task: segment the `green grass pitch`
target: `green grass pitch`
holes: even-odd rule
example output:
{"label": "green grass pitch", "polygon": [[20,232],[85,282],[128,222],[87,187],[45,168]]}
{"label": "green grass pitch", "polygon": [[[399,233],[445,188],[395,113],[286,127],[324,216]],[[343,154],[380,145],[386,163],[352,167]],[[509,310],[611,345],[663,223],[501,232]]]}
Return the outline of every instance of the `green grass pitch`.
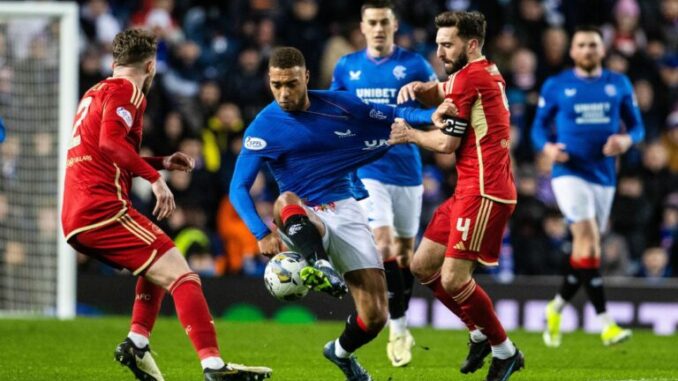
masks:
{"label": "green grass pitch", "polygon": [[[106,317],[61,322],[52,320],[0,320],[0,380],[98,380],[133,380],[131,373],[113,361],[113,349],[126,335],[128,324],[127,317]],[[647,331],[636,330],[631,340],[616,347],[604,348],[597,336],[578,332],[565,335],[560,349],[544,348],[539,334],[513,331],[510,335],[526,356],[526,368],[512,376],[513,381],[597,381],[626,380],[660,381],[678,380],[678,342],[675,337],[658,337]],[[270,322],[254,323],[236,323],[216,322],[223,355],[227,361],[269,366],[274,369],[272,380],[344,380],[339,371],[322,357],[321,350],[325,343],[338,335],[343,327],[341,323],[284,324]],[[392,368],[385,355],[386,332],[357,352],[358,358],[378,381],[484,380],[488,366],[471,375],[462,375],[457,368],[466,353],[466,334],[460,331],[443,331],[426,328],[412,330],[417,342],[412,363],[406,368]],[[176,319],[160,318],[152,337],[152,346],[157,361],[167,381],[202,380],[199,364],[187,338]]]}

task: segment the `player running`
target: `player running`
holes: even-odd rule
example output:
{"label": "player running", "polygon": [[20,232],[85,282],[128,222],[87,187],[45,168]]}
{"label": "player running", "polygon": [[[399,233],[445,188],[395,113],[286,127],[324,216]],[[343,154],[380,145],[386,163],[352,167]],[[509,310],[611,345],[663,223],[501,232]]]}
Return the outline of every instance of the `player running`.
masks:
{"label": "player running", "polygon": [[[495,65],[482,55],[486,24],[484,16],[478,12],[444,12],[436,17],[438,55],[450,77],[444,84],[415,82],[404,86],[399,95],[399,102],[414,99],[433,104],[443,102],[432,118],[439,129],[429,131],[415,131],[402,121],[394,125],[390,144],[414,143],[432,151],[448,153],[455,152],[458,180],[454,195],[440,206],[433,215],[412,263],[411,270],[421,282],[432,290],[435,296],[464,322],[470,331],[469,353],[461,368],[461,373],[471,373],[482,367],[485,358],[491,351],[492,360],[486,381],[507,381],[512,373],[524,367],[523,355],[508,338],[495,312],[490,298],[472,276],[478,263],[488,266],[497,266],[503,232],[516,204],[516,191],[511,170],[508,102],[505,95],[505,82]],[[445,107],[456,116],[444,119],[441,112]]]}
{"label": "player running", "polygon": [[[548,79],[543,86],[537,112],[532,129],[532,139],[536,150],[540,151],[554,163],[552,185],[559,208],[569,222],[573,240],[572,252],[560,290],[545,309],[547,326],[543,335],[545,345],[557,348],[561,342],[560,322],[562,309],[574,296],[580,287],[584,286],[602,324],[601,338],[604,345],[616,344],[629,338],[632,331],[620,328],[606,310],[606,302],[600,269],[600,235],[605,231],[615,192],[616,178],[616,158],[644,138],[644,127],[631,84],[626,76],[603,69],[601,64],[605,54],[601,31],[594,27],[579,27],[573,35],[570,53],[576,67]],[[551,125],[555,123],[555,136],[551,139]],[[624,121],[625,131],[621,129],[620,119]]]}
{"label": "player running", "polygon": [[[328,342],[324,348],[324,356],[339,367],[350,381],[367,381],[372,379],[352,353],[376,337],[387,321],[386,288],[382,263],[365,215],[354,196],[351,173],[361,166],[382,156],[389,148],[387,144],[391,124],[395,117],[402,117],[413,123],[430,124],[432,111],[368,103],[347,92],[307,91],[308,76],[303,55],[296,48],[284,47],[274,50],[269,62],[269,82],[275,101],[261,111],[245,132],[243,148],[238,158],[230,188],[231,201],[241,217],[258,240],[260,250],[263,254],[272,255],[282,250],[282,242],[311,261],[316,269],[324,271],[318,277],[329,274],[328,280],[332,287],[324,290],[334,295],[340,295],[344,284],[329,263],[320,259],[329,257],[334,267],[344,276],[358,311],[349,316],[344,330],[338,339]],[[272,232],[258,215],[249,191],[260,169],[265,163],[269,166],[278,184],[281,194],[275,203],[274,218],[278,229]]]}
{"label": "player running", "polygon": [[[414,278],[409,268],[419,224],[423,194],[421,160],[418,148],[412,144],[394,146],[381,159],[361,167],[357,172],[370,196],[360,202],[367,214],[384,266],[388,292],[389,321],[390,333],[386,354],[394,367],[406,366],[412,359],[411,349],[415,342],[407,327],[406,313],[411,295]],[[434,71],[423,57],[394,45],[394,36],[398,26],[391,0],[369,0],[362,7],[361,30],[367,42],[367,49],[344,56],[339,60],[335,68],[331,90],[348,90],[364,100],[376,103],[395,105],[397,94],[401,86],[412,81],[424,81],[437,80]]]}
{"label": "player running", "polygon": [[138,153],[142,137],[143,115],[146,105],[145,95],[150,88],[155,74],[157,41],[151,34],[141,30],[129,30],[116,35],[113,42],[113,76],[95,85],[85,93],[78,107],[68,154],[62,214],[62,225],[68,243],[79,252],[98,259],[117,268],[125,268],[138,278],[129,336],[115,349],[115,360],[128,367],[138,380],[161,381],[163,377],[152,356],[149,345],[149,337],[166,291],[173,297],[177,315],[201,361],[205,380],[261,380],[270,376],[271,369],[263,367],[248,367],[236,364],[225,364],[220,355],[214,325],[202,291],[199,275],[190,270],[184,258],[166,234],[132,207],[129,195],[133,176],[139,176],[150,182],[157,200],[153,213],[160,220],[170,216],[175,208],[174,197],[157,169],[192,171],[194,164],[190,157],[179,152],[167,157],[140,157]]}

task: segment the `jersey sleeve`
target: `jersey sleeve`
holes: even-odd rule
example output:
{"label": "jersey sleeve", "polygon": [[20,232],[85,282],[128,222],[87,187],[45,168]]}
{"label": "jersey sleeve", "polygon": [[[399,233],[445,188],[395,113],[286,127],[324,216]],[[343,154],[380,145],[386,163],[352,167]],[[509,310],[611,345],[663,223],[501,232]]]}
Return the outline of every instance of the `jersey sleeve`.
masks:
{"label": "jersey sleeve", "polygon": [[270,233],[269,229],[257,213],[255,204],[249,193],[259,171],[266,161],[278,159],[282,154],[282,150],[266,132],[269,126],[276,124],[267,118],[265,114],[260,114],[252,123],[245,132],[243,147],[236,163],[233,177],[231,181],[229,195],[231,202],[238,214],[255,237],[260,240]]}
{"label": "jersey sleeve", "polygon": [[457,118],[469,121],[472,106],[478,97],[477,82],[479,78],[477,78],[478,74],[471,72],[465,72],[462,77],[458,74],[454,75],[444,84],[443,89],[445,92],[445,98],[452,100],[457,108],[458,111]]}
{"label": "jersey sleeve", "polygon": [[558,108],[557,101],[557,87],[554,79],[549,79],[543,84],[538,102],[538,106],[531,130],[531,138],[534,148],[538,151],[542,151],[545,144],[549,141],[549,137],[554,116]]}
{"label": "jersey sleeve", "polygon": [[345,70],[345,66],[346,56],[342,56],[338,61],[334,68],[332,80],[329,90],[347,90],[347,89],[344,83]]}
{"label": "jersey sleeve", "polygon": [[395,120],[395,118],[401,118],[413,125],[426,125],[431,124],[431,118],[435,109],[422,109],[406,106],[395,106],[364,101],[355,95],[348,93],[333,93],[341,97],[342,103],[347,107],[349,112],[356,118],[361,121],[384,124],[389,127]]}
{"label": "jersey sleeve", "polygon": [[139,155],[126,140],[128,134],[137,116],[142,98],[140,91],[134,87],[121,86],[110,90],[103,100],[101,128],[99,139],[99,147],[102,152],[122,169],[129,171],[134,175],[145,179],[152,183],[161,176],[149,163],[142,159]]}
{"label": "jersey sleeve", "polygon": [[240,155],[236,162],[234,174],[230,186],[229,197],[232,204],[240,217],[255,237],[260,240],[270,233],[270,231],[257,212],[255,204],[249,192],[264,161],[263,157],[256,155]]}
{"label": "jersey sleeve", "polygon": [[633,88],[629,80],[626,76],[621,76],[622,97],[621,104],[621,117],[625,124],[627,133],[629,134],[634,144],[638,143],[644,139],[645,130],[640,111],[638,107]]}

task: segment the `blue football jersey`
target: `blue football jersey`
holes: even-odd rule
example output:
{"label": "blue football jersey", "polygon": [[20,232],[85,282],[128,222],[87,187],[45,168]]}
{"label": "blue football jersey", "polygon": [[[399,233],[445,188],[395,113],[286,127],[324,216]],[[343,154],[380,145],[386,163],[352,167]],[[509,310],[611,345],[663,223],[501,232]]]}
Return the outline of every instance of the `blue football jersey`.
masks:
{"label": "blue football jersey", "polygon": [[535,148],[541,151],[546,143],[550,141],[564,144],[570,159],[565,163],[555,163],[553,170],[553,177],[571,175],[579,177],[590,182],[606,186],[614,186],[616,182],[616,158],[604,156],[602,149],[610,135],[622,132],[622,121],[626,131],[630,136],[634,144],[640,142],[644,136],[644,127],[631,84],[626,76],[603,69],[601,76],[593,78],[582,78],[576,75],[574,70],[567,70],[548,79],[542,87],[537,113],[534,120],[531,134]]}
{"label": "blue football jersey", "polygon": [[399,117],[418,125],[430,123],[433,111],[368,103],[347,92],[339,91],[309,91],[310,108],[304,111],[286,113],[275,101],[261,111],[245,132],[243,148],[238,158],[230,188],[230,198],[236,210],[254,235],[260,240],[270,232],[257,213],[249,191],[262,165],[268,164],[281,192],[290,191],[295,193],[309,205],[318,205],[353,197],[354,193],[352,174],[359,167],[382,156],[390,147],[387,143],[390,133],[390,127],[395,118]]}
{"label": "blue football jersey", "polygon": [[[378,59],[372,57],[364,50],[343,56],[336,65],[330,90],[346,90],[369,102],[395,105],[398,93],[401,87],[412,81],[427,81],[438,80],[431,66],[421,55],[395,46],[393,52],[390,56]],[[413,186],[422,184],[421,160],[418,148],[413,144],[403,144],[395,147],[390,150],[380,159],[358,169],[358,177],[362,179],[366,178],[373,179],[389,184],[403,186]],[[418,107],[417,103],[413,102],[407,106]]]}

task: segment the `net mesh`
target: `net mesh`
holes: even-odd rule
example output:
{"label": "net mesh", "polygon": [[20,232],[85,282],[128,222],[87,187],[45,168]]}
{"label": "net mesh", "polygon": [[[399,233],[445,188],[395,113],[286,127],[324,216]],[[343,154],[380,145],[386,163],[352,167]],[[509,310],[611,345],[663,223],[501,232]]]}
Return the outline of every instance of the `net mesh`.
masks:
{"label": "net mesh", "polygon": [[55,17],[32,17],[28,18],[4,17],[0,6],[0,116],[4,117],[6,128],[6,141],[0,145],[0,314],[54,314],[56,305],[57,275],[57,205],[58,171],[59,31],[59,19]]}

